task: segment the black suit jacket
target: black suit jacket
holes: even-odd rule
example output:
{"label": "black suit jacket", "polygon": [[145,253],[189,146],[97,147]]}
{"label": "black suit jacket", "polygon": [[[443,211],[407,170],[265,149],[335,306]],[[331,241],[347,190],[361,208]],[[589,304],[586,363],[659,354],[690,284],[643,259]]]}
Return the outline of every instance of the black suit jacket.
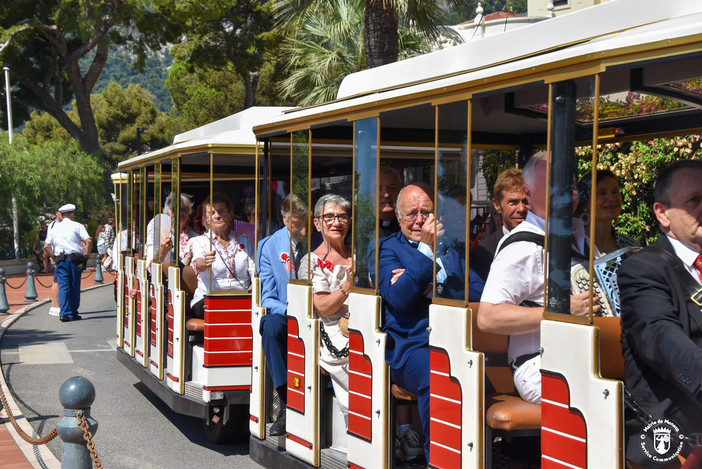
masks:
{"label": "black suit jacket", "polygon": [[[618,270],[618,281],[622,310],[622,343],[625,362],[625,384],[638,404],[652,414],[654,418],[665,417],[673,420],[681,425],[683,433],[702,432],[702,397],[699,391],[702,380],[702,310],[689,299],[690,295],[681,285],[672,267],[656,252],[646,249],[626,260]],[[632,416],[627,416],[627,458],[640,463],[651,463],[643,454],[637,441],[643,424]],[[669,240],[664,234],[654,245],[667,251],[678,259]]]}
{"label": "black suit jacket", "polygon": [[501,225],[497,230],[489,235],[478,243],[472,250],[470,260],[470,265],[482,279],[487,279],[494,256],[499,242],[504,235],[502,227]]}

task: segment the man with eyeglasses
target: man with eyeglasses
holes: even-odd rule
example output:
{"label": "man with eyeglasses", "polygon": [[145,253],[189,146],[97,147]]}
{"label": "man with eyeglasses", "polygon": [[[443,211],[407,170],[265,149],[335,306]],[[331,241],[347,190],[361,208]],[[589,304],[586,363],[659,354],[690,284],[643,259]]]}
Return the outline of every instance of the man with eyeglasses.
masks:
{"label": "man with eyeglasses", "polygon": [[[400,227],[400,231],[379,241],[378,287],[383,300],[384,330],[387,334],[385,359],[390,367],[392,382],[418,396],[419,414],[425,438],[424,453],[429,462],[429,378],[430,374],[428,345],[429,307],[431,300],[434,265],[434,245],[444,234],[443,224],[434,216],[433,189],[422,182],[403,187],[397,198],[396,214]],[[482,283],[478,276],[470,272],[471,281],[469,294],[472,302],[479,299]],[[465,276],[463,272],[446,272],[442,269],[441,254],[437,260],[437,281],[449,275]]]}
{"label": "man with eyeglasses", "polygon": [[281,204],[281,214],[285,226],[258,243],[257,270],[260,281],[261,297],[261,306],[267,308],[267,314],[261,320],[260,331],[267,367],[280,400],[280,407],[277,419],[269,431],[272,436],[280,436],[286,433],[285,413],[287,398],[287,322],[286,318],[287,306],[287,288],[290,278],[297,278],[297,266],[305,247],[304,243],[307,227],[306,221],[308,215],[307,208],[300,198],[293,194],[288,194]]}

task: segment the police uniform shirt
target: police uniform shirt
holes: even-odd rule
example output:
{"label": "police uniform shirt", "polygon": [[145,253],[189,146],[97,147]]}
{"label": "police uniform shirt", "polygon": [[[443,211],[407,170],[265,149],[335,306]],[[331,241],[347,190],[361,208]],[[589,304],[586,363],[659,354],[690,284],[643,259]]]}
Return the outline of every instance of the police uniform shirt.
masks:
{"label": "police uniform shirt", "polygon": [[68,254],[83,254],[83,246],[82,242],[90,238],[87,231],[83,225],[68,218],[64,218],[61,222],[54,225],[52,229],[48,232],[47,237],[45,242],[52,245],[54,253],[57,256],[63,253]]}

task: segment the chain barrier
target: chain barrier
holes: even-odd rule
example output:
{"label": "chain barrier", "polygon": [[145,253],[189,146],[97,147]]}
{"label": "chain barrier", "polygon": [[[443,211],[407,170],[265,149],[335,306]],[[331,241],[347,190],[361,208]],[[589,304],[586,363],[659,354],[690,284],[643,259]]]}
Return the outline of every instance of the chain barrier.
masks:
{"label": "chain barrier", "polygon": [[89,278],[93,271],[87,270],[86,271],[85,270],[81,276],[81,279],[84,280],[88,278]]}
{"label": "chain barrier", "polygon": [[39,445],[46,444],[52,440],[57,436],[57,431],[55,427],[50,433],[43,437],[39,438],[33,438],[21,429],[15,419],[9,406],[2,386],[0,384],[0,400],[2,403],[3,407],[6,411],[9,419],[18,435],[26,442],[33,445]]}
{"label": "chain barrier", "polygon": [[10,287],[12,289],[20,289],[24,286],[26,282],[28,277],[25,277],[21,285],[20,285],[16,287],[12,286],[7,280],[7,277],[6,280],[6,285]]}
{"label": "chain barrier", "polygon": [[94,443],[92,440],[92,434],[89,430],[89,428],[84,412],[79,411],[74,415],[81,421],[80,426],[81,430],[83,430],[83,437],[86,442],[86,446],[90,452],[91,458],[93,462],[96,469],[102,469],[101,461],[100,460]]}
{"label": "chain barrier", "polygon": [[49,285],[48,286],[43,284],[39,279],[41,278],[37,276],[35,276],[35,281],[40,285],[45,288],[52,288],[53,284],[53,282]]}

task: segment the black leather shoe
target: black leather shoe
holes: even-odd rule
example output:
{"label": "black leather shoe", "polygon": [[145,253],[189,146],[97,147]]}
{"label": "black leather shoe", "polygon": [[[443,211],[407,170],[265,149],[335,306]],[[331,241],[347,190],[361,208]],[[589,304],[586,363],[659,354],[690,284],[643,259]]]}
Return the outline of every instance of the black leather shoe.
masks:
{"label": "black leather shoe", "polygon": [[286,415],[283,411],[279,416],[277,420],[273,424],[270,429],[270,436],[282,436],[286,434]]}
{"label": "black leather shoe", "polygon": [[72,316],[71,319],[72,320],[82,320],[82,317],[81,316],[76,314],[77,315]]}
{"label": "black leather shoe", "polygon": [[71,320],[72,319],[68,316],[60,316],[59,320],[62,322],[70,322]]}

